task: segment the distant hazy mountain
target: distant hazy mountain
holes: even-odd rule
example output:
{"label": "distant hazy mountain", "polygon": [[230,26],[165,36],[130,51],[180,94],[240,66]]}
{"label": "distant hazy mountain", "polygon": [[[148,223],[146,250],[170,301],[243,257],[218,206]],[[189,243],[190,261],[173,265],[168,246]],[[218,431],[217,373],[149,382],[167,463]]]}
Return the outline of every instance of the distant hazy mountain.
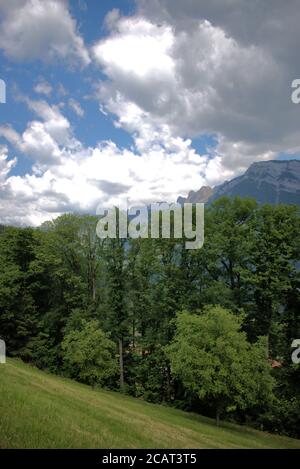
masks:
{"label": "distant hazy mountain", "polygon": [[282,161],[275,160],[253,163],[244,174],[230,181],[227,181],[213,189],[207,187],[203,187],[197,192],[191,191],[186,200],[182,197],[177,198],[179,203],[190,202],[206,202],[205,198],[203,194],[207,195],[211,191],[212,195],[209,196],[208,203],[213,201],[224,195],[229,196],[251,197],[256,199],[258,203],[267,203],[274,204],[283,203],[300,205],[300,161],[296,160]]}

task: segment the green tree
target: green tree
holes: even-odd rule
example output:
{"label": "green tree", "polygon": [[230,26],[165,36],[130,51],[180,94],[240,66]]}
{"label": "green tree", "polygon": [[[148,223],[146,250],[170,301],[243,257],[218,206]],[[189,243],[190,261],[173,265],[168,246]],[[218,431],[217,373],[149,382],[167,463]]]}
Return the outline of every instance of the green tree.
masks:
{"label": "green tree", "polygon": [[249,250],[250,222],[254,215],[257,205],[255,200],[247,199],[222,197],[206,210],[205,217],[205,239],[203,249],[196,251],[194,255],[200,258],[203,269],[206,274],[206,282],[204,294],[202,296],[205,302],[209,302],[217,303],[235,310],[244,306],[248,299],[248,292],[245,284],[242,280],[241,275],[247,264]]}
{"label": "green tree", "polygon": [[108,335],[100,329],[98,321],[88,321],[82,320],[81,330],[73,330],[66,335],[62,343],[63,359],[66,369],[70,376],[90,385],[104,385],[111,377],[115,375],[117,368],[116,360],[114,354],[115,348],[115,344],[110,340]]}
{"label": "green tree", "polygon": [[167,353],[170,359],[172,372],[181,379],[185,387],[202,399],[207,399],[214,404],[217,426],[221,415],[229,406],[242,410],[257,405],[262,400],[270,400],[272,396],[273,380],[270,374],[271,369],[265,357],[265,346],[262,339],[255,344],[251,344],[247,341],[245,333],[240,331],[242,320],[221,307],[206,307],[202,315],[192,315],[186,312],[178,313],[176,321],[176,332],[173,342],[167,348]]}
{"label": "green tree", "polygon": [[38,245],[38,241],[34,230],[29,228],[23,229],[7,227],[1,230],[0,239],[0,328],[1,337],[7,342],[7,351],[9,355],[17,355],[26,360],[31,360],[31,343],[36,334],[38,329],[39,313],[37,309],[31,289],[31,285],[32,279],[30,273],[30,265],[33,261],[35,257],[35,250]]}
{"label": "green tree", "polygon": [[[283,320],[288,320],[281,313],[287,303],[291,303],[291,298],[296,295],[297,279],[299,274],[300,234],[300,220],[296,207],[280,205],[275,207],[270,205],[263,205],[257,211],[251,221],[251,234],[248,246],[248,259],[247,268],[242,272],[243,281],[248,287],[248,292],[250,293],[251,301],[248,306],[247,330],[251,339],[264,334],[268,339],[268,353],[275,357],[278,353],[278,339],[277,335],[278,323]],[[284,344],[287,349],[289,344]]]}
{"label": "green tree", "polygon": [[119,381],[121,390],[124,387],[125,382],[124,363],[124,359],[128,338],[129,319],[128,318],[128,310],[126,302],[127,270],[127,262],[126,241],[120,238],[110,239],[106,238],[104,242],[102,252],[104,264],[105,286],[105,295],[103,303],[100,308],[100,318],[106,330],[110,331],[112,339],[117,343],[119,354]]}

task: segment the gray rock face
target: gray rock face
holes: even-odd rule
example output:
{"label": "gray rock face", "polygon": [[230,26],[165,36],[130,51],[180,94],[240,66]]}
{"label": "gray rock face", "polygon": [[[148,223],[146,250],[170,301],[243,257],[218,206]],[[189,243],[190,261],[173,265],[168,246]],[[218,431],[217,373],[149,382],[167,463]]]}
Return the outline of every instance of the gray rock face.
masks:
{"label": "gray rock face", "polygon": [[244,174],[240,176],[215,187],[213,189],[208,186],[204,186],[198,191],[190,191],[187,198],[180,196],[176,201],[181,204],[186,202],[195,203],[200,202],[205,203],[209,203],[223,196],[235,196],[255,198],[258,203],[280,204],[279,203],[300,205],[300,160],[291,160],[287,161],[273,160],[253,163]]}
{"label": "gray rock face", "polygon": [[213,189],[211,187],[207,186],[202,186],[199,191],[190,191],[187,198],[182,197],[178,197],[177,202],[182,205],[182,204],[187,203],[206,203],[213,193]]}
{"label": "gray rock face", "polygon": [[256,199],[258,203],[263,203],[278,204],[280,203],[300,205],[300,161],[296,160],[282,161],[276,160],[253,163],[243,175],[215,187],[212,196],[209,200],[210,202],[224,195],[229,196],[251,197]]}

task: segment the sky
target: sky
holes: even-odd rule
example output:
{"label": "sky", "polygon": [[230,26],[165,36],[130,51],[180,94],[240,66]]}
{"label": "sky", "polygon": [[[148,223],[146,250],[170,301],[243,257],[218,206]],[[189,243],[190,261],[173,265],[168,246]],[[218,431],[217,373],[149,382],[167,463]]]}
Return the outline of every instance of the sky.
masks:
{"label": "sky", "polygon": [[299,46],[300,42],[300,0],[259,0],[150,0],[0,0],[0,78],[6,82],[6,104],[0,104],[0,223],[37,226],[64,213],[95,213],[98,206],[129,205],[162,201],[175,202],[179,196],[206,185],[214,186],[241,174],[255,161],[300,158],[300,106],[291,101],[291,82],[300,76]]}

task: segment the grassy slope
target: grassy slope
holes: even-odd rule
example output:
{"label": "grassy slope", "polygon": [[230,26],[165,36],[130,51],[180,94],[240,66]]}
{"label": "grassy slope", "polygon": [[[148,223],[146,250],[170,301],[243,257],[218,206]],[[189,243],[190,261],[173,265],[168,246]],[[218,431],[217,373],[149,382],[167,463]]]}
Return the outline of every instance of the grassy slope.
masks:
{"label": "grassy slope", "polygon": [[7,365],[0,365],[0,448],[152,448],[300,448],[300,441],[272,435],[233,425],[224,423],[221,428],[216,428],[211,420],[206,418],[165,407],[148,403],[116,393],[104,391],[95,391],[86,386],[42,372],[18,361],[9,359]]}

